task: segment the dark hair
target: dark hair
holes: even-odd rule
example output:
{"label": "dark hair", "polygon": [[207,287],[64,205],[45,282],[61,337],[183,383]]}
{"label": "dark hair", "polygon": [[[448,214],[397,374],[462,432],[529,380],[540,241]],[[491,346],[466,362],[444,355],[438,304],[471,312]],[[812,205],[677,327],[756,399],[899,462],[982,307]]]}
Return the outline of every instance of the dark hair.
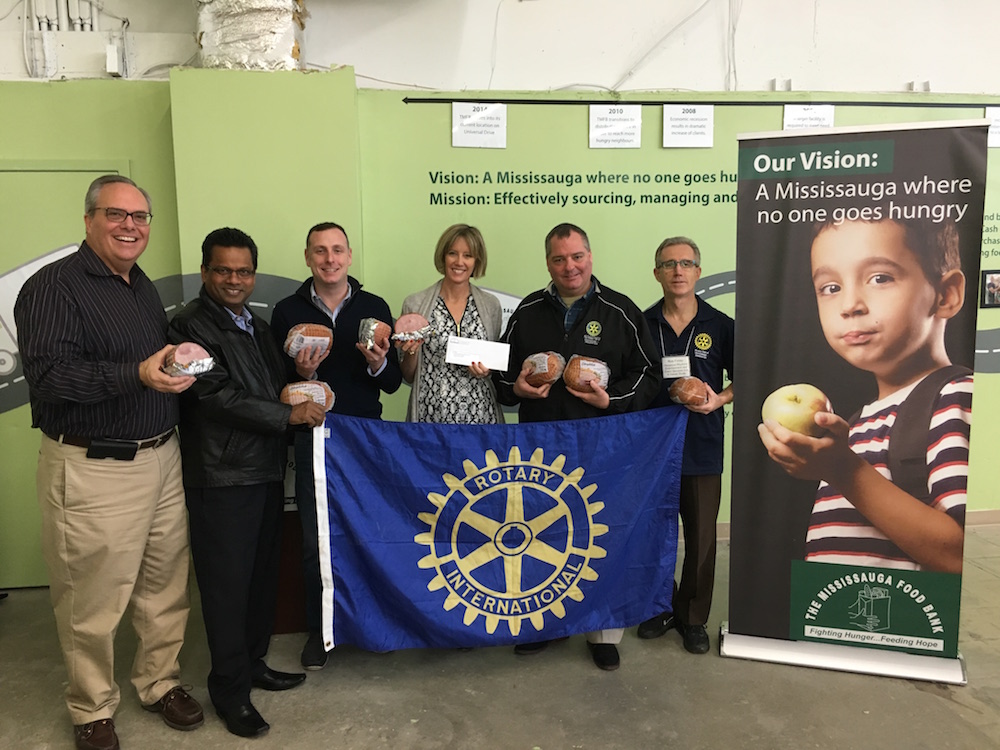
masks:
{"label": "dark hair", "polygon": [[129,185],[137,189],[143,196],[147,203],[147,210],[152,213],[151,199],[146,190],[138,186],[134,181],[127,177],[115,174],[108,174],[97,178],[91,182],[85,195],[85,213],[88,215],[93,215],[96,209],[100,192],[106,186],[110,184],[121,183]]}
{"label": "dark hair", "polygon": [[551,253],[551,241],[556,238],[563,239],[567,238],[574,232],[580,236],[586,249],[590,251],[590,246],[589,239],[585,231],[576,225],[569,223],[561,223],[550,230],[545,239],[545,257],[548,258]]}
{"label": "dark hair", "polygon": [[310,236],[314,233],[335,229],[339,230],[344,234],[348,247],[350,247],[350,241],[346,229],[342,226],[334,222],[322,222],[315,225],[307,232],[306,242],[305,244],[308,249]]}
{"label": "dark hair", "polygon": [[[888,222],[895,223],[903,229],[905,245],[916,257],[928,281],[936,288],[944,274],[950,271],[962,269],[959,248],[959,235],[954,221],[950,220],[938,222],[928,219],[883,218],[876,220],[857,219],[852,221],[873,224]],[[831,221],[814,224],[811,243],[823,232],[842,225]]]}
{"label": "dark hair", "polygon": [[658,247],[654,255],[654,264],[659,263],[661,251],[669,247],[679,245],[689,245],[692,249],[695,255],[696,265],[701,266],[701,253],[697,244],[690,238],[683,236],[670,237],[662,241]]}
{"label": "dark hair", "polygon": [[202,267],[208,268],[212,261],[212,255],[214,247],[224,247],[245,248],[249,250],[251,255],[253,268],[257,270],[258,258],[258,249],[253,239],[246,233],[238,229],[226,227],[214,230],[207,235],[202,244]]}
{"label": "dark hair", "polygon": [[464,238],[475,260],[472,278],[478,278],[485,274],[487,263],[487,256],[485,242],[480,231],[476,227],[466,224],[454,224],[444,231],[437,243],[434,256],[435,267],[439,273],[445,274],[445,256],[457,239]]}

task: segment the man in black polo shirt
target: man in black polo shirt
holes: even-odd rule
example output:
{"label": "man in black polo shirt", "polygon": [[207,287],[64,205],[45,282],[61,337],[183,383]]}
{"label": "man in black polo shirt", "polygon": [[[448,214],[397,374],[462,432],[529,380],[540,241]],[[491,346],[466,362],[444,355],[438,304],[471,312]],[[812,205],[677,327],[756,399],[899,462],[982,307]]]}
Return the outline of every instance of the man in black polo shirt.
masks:
{"label": "man in black polo shirt", "polygon": [[691,653],[702,654],[710,650],[706,626],[712,600],[716,553],[716,522],[720,504],[723,463],[724,415],[722,407],[733,400],[733,383],[723,389],[723,369],[732,381],[734,349],[734,321],[695,295],[696,282],[701,276],[701,253],[694,241],[685,237],[672,237],[663,241],[656,250],[654,274],[663,291],[663,298],[644,312],[662,361],[663,385],[652,407],[669,404],[668,387],[678,377],[695,376],[707,384],[709,397],[705,404],[686,406],[690,411],[685,438],[680,493],[680,510],[685,546],[681,582],[674,585],[673,610],[639,624],[639,638],[656,638],[676,626],[682,635],[684,646]]}
{"label": "man in black polo shirt", "polygon": [[22,286],[14,311],[34,425],[42,431],[36,489],[42,516],[42,543],[60,642],[68,671],[66,699],[78,748],[119,748],[112,718],[121,698],[114,677],[114,635],[127,606],[131,603],[138,645],[131,676],[144,709],[162,713],[165,723],[176,729],[194,729],[204,721],[201,706],[180,686],[178,657],[188,616],[188,538],[179,446],[174,432],[178,421],[178,394],[194,384],[194,377],[171,377],[160,370],[173,347],[166,344],[167,319],[154,286],[136,263],[147,246],[152,215],[148,194],[126,178],[112,174],[93,181],[85,197],[86,238],[78,251],[41,269]]}

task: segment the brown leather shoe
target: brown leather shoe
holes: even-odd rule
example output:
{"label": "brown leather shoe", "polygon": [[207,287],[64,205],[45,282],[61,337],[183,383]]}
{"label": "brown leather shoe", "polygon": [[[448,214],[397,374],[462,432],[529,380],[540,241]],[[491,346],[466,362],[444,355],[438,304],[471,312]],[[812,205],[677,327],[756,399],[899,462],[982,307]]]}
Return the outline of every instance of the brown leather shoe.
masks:
{"label": "brown leather shoe", "polygon": [[119,750],[119,741],[115,731],[113,719],[102,719],[96,721],[74,726],[75,747],[79,750]]}
{"label": "brown leather shoe", "polygon": [[164,723],[171,728],[184,731],[193,730],[201,726],[204,721],[203,711],[199,703],[180,686],[175,686],[156,702],[149,705],[142,705],[145,710],[162,714]]}

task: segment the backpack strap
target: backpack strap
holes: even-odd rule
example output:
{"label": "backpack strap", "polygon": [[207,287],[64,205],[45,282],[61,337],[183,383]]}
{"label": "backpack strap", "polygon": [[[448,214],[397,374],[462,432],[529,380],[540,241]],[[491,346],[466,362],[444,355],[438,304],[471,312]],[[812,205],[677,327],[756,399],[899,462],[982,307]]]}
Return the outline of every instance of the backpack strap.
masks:
{"label": "backpack strap", "polygon": [[971,369],[959,365],[949,365],[928,374],[911,392],[898,408],[889,443],[888,463],[893,483],[915,498],[925,501],[929,498],[928,481],[929,474],[926,462],[928,431],[941,389],[952,380],[973,374]]}

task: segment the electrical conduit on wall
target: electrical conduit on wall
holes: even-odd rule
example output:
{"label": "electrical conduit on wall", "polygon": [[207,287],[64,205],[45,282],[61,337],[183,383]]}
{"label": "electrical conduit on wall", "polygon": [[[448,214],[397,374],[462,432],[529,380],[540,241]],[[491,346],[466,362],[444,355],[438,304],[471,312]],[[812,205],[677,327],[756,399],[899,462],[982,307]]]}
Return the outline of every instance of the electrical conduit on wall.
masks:
{"label": "electrical conduit on wall", "polygon": [[93,3],[89,0],[32,0],[29,4],[30,11],[25,12],[32,18],[33,28],[40,31],[95,31],[99,30],[97,9],[92,7]]}

